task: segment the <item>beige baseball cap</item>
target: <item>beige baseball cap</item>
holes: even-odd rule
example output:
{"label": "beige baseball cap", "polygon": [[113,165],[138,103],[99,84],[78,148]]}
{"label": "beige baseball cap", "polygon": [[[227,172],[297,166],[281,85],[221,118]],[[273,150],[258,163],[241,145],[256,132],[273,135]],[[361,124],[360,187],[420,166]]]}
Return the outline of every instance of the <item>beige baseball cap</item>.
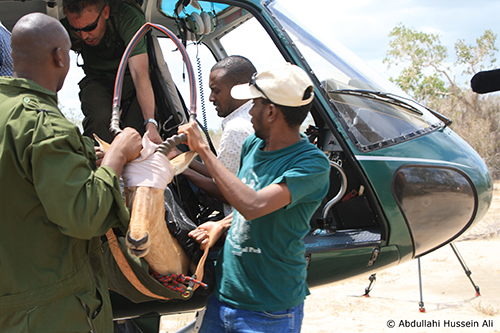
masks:
{"label": "beige baseball cap", "polygon": [[241,100],[259,98],[265,98],[276,104],[284,106],[297,107],[309,104],[314,99],[314,94],[311,89],[311,96],[303,100],[304,94],[309,87],[314,88],[313,84],[309,77],[304,70],[297,66],[289,63],[284,64],[286,65],[280,67],[254,74],[249,84],[235,85],[231,90],[231,96],[236,99]]}

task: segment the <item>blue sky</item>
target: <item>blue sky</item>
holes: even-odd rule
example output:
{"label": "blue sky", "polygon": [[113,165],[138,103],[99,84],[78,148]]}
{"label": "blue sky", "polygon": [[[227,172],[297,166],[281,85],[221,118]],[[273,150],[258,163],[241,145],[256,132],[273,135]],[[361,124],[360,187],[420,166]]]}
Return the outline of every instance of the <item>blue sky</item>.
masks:
{"label": "blue sky", "polygon": [[[386,0],[382,1],[366,0],[334,1],[327,0],[280,0],[305,22],[313,22],[324,34],[334,38],[354,53],[380,73],[388,77],[387,67],[381,62],[385,58],[389,45],[389,33],[400,22],[406,26],[424,32],[438,34],[443,45],[447,46],[451,64],[454,60],[454,44],[458,39],[462,39],[468,44],[475,44],[475,40],[484,33],[485,29],[490,29],[497,35],[500,31],[500,1],[482,0],[468,1],[460,0],[456,1],[442,0]],[[73,58],[70,71],[63,88],[59,93],[60,104],[66,109],[74,109],[79,112],[78,88],[77,84],[83,74]],[[319,20],[317,15],[321,13],[329,13],[330,20]],[[213,128],[218,127],[209,121],[209,126]],[[207,91],[209,86],[205,83]],[[205,92],[205,97],[210,93]]]}
{"label": "blue sky", "polygon": [[[319,21],[314,23],[330,33],[342,44],[383,74],[385,67],[382,62],[388,48],[389,40],[388,34],[399,22],[423,32],[440,34],[442,44],[448,46],[451,56],[453,52],[453,45],[459,39],[464,39],[467,44],[475,43],[475,39],[484,33],[484,29],[491,29],[494,33],[498,33],[500,26],[500,1],[482,0],[475,1],[421,0],[386,0],[382,1],[364,0],[358,0],[346,1],[339,6],[336,1],[321,1],[324,5],[319,5],[313,8],[302,8],[298,5],[304,1],[292,0],[286,0],[286,3],[295,4],[291,8],[300,8],[298,12],[302,17],[312,19],[317,11],[325,11],[331,13],[332,20],[328,22]],[[311,1],[308,3],[320,3],[320,1]]]}

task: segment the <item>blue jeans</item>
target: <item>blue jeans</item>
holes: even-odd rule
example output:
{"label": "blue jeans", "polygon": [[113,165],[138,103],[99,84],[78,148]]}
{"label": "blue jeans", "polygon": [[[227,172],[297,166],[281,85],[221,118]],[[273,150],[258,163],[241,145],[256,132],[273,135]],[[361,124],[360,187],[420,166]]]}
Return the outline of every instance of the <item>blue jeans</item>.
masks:
{"label": "blue jeans", "polygon": [[203,320],[199,333],[254,333],[258,332],[267,333],[300,333],[303,317],[303,303],[293,308],[287,310],[271,312],[260,312],[234,308],[220,301],[212,294],[208,301],[205,314]]}

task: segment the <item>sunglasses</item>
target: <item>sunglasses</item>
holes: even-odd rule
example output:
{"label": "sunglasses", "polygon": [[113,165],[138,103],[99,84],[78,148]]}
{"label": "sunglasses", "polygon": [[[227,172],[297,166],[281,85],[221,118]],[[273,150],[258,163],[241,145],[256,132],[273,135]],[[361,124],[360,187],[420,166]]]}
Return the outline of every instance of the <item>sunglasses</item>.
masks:
{"label": "sunglasses", "polygon": [[265,96],[265,98],[271,102],[272,102],[271,100],[266,94],[257,84],[255,79],[257,74],[257,73],[258,72],[254,73],[248,84],[254,86],[257,90]]}
{"label": "sunglasses", "polygon": [[69,24],[70,29],[78,33],[79,32],[90,32],[96,29],[99,22],[100,17],[103,11],[106,6],[104,6],[99,13],[99,14],[95,22],[82,28],[76,28],[70,25]]}

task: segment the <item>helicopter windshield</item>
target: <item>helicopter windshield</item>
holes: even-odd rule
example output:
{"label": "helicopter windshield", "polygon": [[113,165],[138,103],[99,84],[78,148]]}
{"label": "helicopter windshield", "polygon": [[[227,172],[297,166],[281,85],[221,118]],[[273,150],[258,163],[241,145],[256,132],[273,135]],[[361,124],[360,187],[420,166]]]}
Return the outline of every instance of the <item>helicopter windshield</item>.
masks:
{"label": "helicopter windshield", "polygon": [[389,92],[401,96],[408,97],[405,92],[375,71],[355,55],[335,40],[330,38],[327,45],[317,37],[322,33],[317,33],[307,30],[310,25],[302,22],[290,12],[282,2],[273,1],[269,5],[269,9],[282,25],[313,70],[318,79],[324,83],[328,83],[329,90],[348,89],[358,89],[369,90],[379,92]]}
{"label": "helicopter windshield", "polygon": [[293,17],[288,8],[280,2],[274,1],[267,6],[273,15],[283,27],[302,56],[303,61],[307,62],[329,96],[330,102],[335,105],[358,149],[365,152],[396,144],[427,133],[439,128],[442,124],[435,114],[417,103],[403,91],[370,67],[353,53],[331,38],[328,39],[328,45],[318,38],[323,33],[306,30],[307,23],[302,23],[299,18]]}
{"label": "helicopter windshield", "polygon": [[[175,0],[162,0],[160,7],[161,11],[167,16],[172,17],[176,17],[179,13],[179,6],[182,2]],[[199,5],[201,10],[210,11],[215,15],[228,8],[230,5],[207,1],[203,1],[199,0],[201,1],[197,1]],[[186,14],[191,14],[194,12],[200,12],[197,8],[193,6],[183,6],[182,11]]]}

